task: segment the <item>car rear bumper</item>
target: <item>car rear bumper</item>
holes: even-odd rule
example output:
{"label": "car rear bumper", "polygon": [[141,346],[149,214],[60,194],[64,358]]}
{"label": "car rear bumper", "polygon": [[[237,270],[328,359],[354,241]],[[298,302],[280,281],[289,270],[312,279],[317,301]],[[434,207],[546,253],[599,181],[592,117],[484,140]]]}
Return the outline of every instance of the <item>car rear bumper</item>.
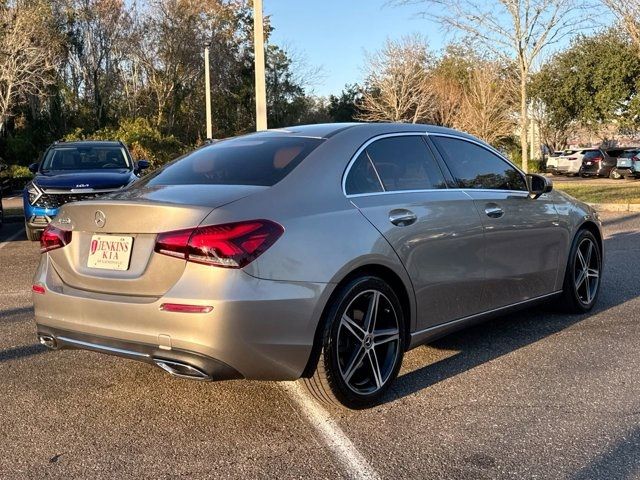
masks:
{"label": "car rear bumper", "polygon": [[[190,366],[208,379],[217,380],[232,378],[287,380],[299,378],[307,365],[313,345],[316,328],[325,301],[332,289],[330,284],[263,280],[251,276],[240,270],[225,270],[223,276],[218,268],[213,282],[189,282],[189,267],[177,284],[161,297],[111,295],[74,289],[63,283],[46,255],[44,254],[33,283],[45,286],[45,294],[33,294],[37,331],[41,339],[51,337],[52,347],[87,349],[156,364],[167,370],[158,361],[167,361]],[[213,306],[210,313],[183,313],[162,311],[162,303],[176,303]],[[194,268],[213,268],[193,264]]]}

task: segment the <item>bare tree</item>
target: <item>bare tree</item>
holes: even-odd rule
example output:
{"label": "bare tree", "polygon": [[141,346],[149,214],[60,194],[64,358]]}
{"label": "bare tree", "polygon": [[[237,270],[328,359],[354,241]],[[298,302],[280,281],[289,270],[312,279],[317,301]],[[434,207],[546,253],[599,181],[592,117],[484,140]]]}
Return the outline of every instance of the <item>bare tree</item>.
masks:
{"label": "bare tree", "polygon": [[528,162],[529,99],[527,85],[532,68],[543,50],[585,26],[586,19],[582,14],[586,2],[579,0],[393,0],[397,4],[405,4],[428,3],[432,8],[424,13],[427,17],[437,20],[446,29],[453,29],[482,44],[487,49],[497,55],[516,61],[519,75],[520,121],[520,130],[523,170],[527,170]]}
{"label": "bare tree", "polygon": [[44,1],[33,1],[31,2],[8,2],[0,6],[0,132],[4,129],[5,124],[19,104],[26,102],[29,97],[46,95],[47,88],[55,82],[55,69],[60,58],[55,33],[52,28],[52,16],[51,7]]}
{"label": "bare tree", "polygon": [[517,92],[514,79],[509,77],[498,62],[482,62],[475,65],[469,75],[467,83],[463,89],[460,107],[454,122],[455,127],[468,132],[482,139],[488,143],[493,144],[502,139],[511,136],[517,123],[517,118],[514,114],[517,110]]}
{"label": "bare tree", "polygon": [[640,53],[640,0],[602,0],[602,2],[618,19],[625,28],[629,34],[631,39]]}
{"label": "bare tree", "polygon": [[431,90],[428,77],[428,73],[433,63],[433,59],[424,40],[420,36],[404,37],[400,42],[387,41],[383,49],[367,58],[365,89],[363,93],[362,110],[361,119],[368,121],[390,121],[415,123],[428,121],[431,116],[433,107]]}

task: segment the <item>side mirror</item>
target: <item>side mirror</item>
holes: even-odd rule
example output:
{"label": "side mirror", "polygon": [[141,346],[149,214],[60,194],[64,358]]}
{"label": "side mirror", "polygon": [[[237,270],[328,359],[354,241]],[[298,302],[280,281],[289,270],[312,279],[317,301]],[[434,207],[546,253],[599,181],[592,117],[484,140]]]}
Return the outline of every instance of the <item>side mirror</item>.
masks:
{"label": "side mirror", "polygon": [[2,163],[0,163],[0,172],[2,172],[8,169],[8,166],[6,164]]}
{"label": "side mirror", "polygon": [[141,159],[136,162],[135,171],[137,173],[149,168],[151,163],[147,160]]}
{"label": "side mirror", "polygon": [[33,163],[28,166],[29,171],[34,174],[38,172],[39,164],[40,163]]}
{"label": "side mirror", "polygon": [[553,185],[552,180],[544,176],[537,174],[526,174],[527,185],[528,189],[530,198],[534,199],[538,198],[545,193],[551,192],[553,189]]}

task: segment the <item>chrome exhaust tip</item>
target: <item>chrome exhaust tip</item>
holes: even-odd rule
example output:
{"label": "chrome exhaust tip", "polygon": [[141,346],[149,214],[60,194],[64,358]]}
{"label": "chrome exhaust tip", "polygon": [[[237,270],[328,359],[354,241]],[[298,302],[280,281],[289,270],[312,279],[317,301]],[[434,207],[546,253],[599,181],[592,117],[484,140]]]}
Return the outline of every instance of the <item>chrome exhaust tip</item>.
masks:
{"label": "chrome exhaust tip", "polygon": [[154,359],[154,363],[159,367],[173,376],[181,378],[186,378],[196,380],[211,380],[210,376],[201,370],[197,368],[187,364],[179,362],[160,359]]}
{"label": "chrome exhaust tip", "polygon": [[45,346],[50,349],[57,349],[57,342],[55,338],[49,335],[38,335],[39,342],[40,344]]}

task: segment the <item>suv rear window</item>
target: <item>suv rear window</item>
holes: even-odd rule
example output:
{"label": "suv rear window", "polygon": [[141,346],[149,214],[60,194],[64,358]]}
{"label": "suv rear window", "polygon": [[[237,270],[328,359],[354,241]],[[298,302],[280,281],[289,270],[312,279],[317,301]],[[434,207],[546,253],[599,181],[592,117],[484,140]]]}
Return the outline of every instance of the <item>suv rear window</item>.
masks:
{"label": "suv rear window", "polygon": [[589,150],[584,152],[584,159],[593,159],[595,158],[602,157],[602,153],[598,150]]}
{"label": "suv rear window", "polygon": [[271,186],[284,178],[300,164],[324,140],[315,138],[287,136],[259,136],[241,137],[225,140],[198,149],[176,160],[142,181],[148,185],[170,185],[203,184]]}

